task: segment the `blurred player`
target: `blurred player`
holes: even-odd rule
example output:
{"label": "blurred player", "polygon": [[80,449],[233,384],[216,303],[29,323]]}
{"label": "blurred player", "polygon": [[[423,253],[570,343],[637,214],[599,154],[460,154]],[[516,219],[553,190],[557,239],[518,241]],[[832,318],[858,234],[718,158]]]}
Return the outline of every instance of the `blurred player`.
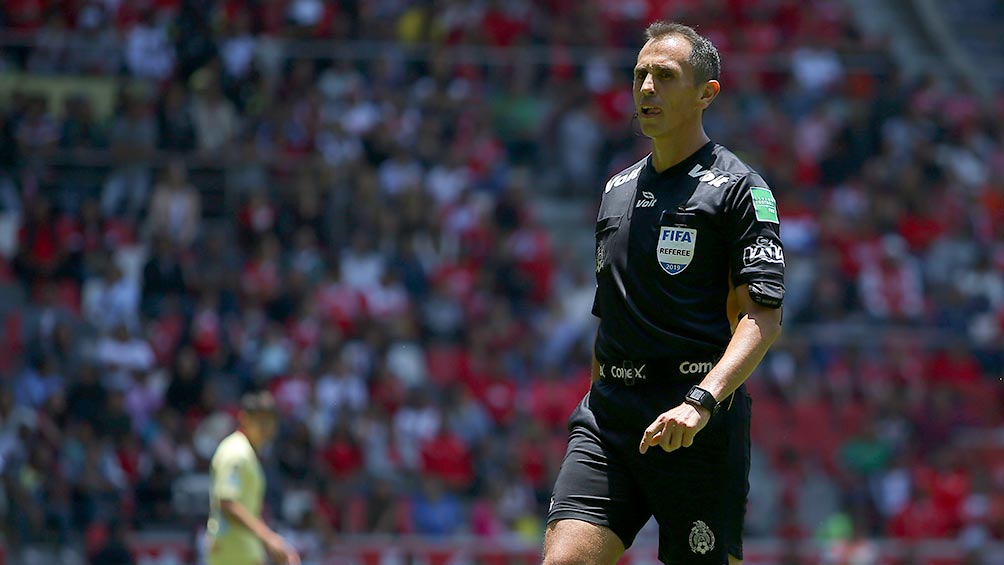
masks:
{"label": "blurred player", "polygon": [[261,519],[262,504],[265,491],[265,477],[257,453],[274,438],[276,427],[275,401],[268,392],[247,393],[242,399],[238,420],[238,429],[223,440],[218,447],[211,461],[211,507],[207,527],[208,565],[265,565],[267,553],[275,563],[282,565],[298,565],[300,561],[297,551]]}

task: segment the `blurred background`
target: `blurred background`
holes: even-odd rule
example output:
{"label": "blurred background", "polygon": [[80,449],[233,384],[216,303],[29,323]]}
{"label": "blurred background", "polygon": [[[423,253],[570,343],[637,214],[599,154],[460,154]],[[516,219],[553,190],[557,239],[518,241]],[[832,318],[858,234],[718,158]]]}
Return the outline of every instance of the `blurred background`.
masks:
{"label": "blurred background", "polygon": [[[647,153],[649,144],[632,124],[631,73],[643,29],[653,19],[669,17],[697,27],[722,51],[723,92],[706,116],[709,134],[759,169],[778,197],[788,266],[784,334],[749,382],[754,399],[752,492],[747,520],[747,563],[1004,563],[1004,54],[1004,4],[991,0],[538,0],[3,0],[0,19],[0,563],[99,563],[122,545],[142,564],[198,563],[208,503],[208,461],[217,442],[234,427],[235,401],[248,388],[268,387],[283,411],[280,436],[266,456],[268,520],[299,546],[308,563],[393,564],[536,563],[553,478],[564,452],[566,417],[588,387],[592,336],[593,220],[605,179]],[[655,563],[655,530],[645,530],[624,563]]]}

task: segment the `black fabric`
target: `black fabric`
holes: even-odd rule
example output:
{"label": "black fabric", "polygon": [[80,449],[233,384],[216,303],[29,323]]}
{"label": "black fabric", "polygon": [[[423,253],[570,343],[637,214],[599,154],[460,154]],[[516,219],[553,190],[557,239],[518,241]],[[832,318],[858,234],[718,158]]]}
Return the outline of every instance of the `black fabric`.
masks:
{"label": "black fabric", "polygon": [[771,195],[763,179],[726,148],[710,142],[687,159],[659,174],[653,169],[649,156],[612,178],[605,186],[596,226],[596,268],[597,286],[592,312],[601,318],[595,351],[598,358],[642,360],[685,355],[715,355],[723,350],[731,337],[731,325],[727,316],[727,300],[735,285],[750,284],[769,289],[778,306],[784,290],[784,265],[775,205],[772,213],[756,207],[753,195]]}
{"label": "black fabric", "polygon": [[[669,406],[677,406],[696,379],[664,379],[645,380],[628,387],[611,380],[597,381],[569,419],[570,441],[555,485],[548,521],[576,519],[610,528],[628,548],[643,525],[654,515],[659,524],[659,557],[662,562],[719,565],[727,563],[727,553],[742,559],[742,529],[749,489],[750,441],[749,436],[750,400],[744,386],[724,401],[722,407],[696,437],[693,446],[668,453],[655,446],[642,455],[637,449],[645,428]],[[714,536],[714,543],[703,555],[693,549],[691,536],[702,522]]]}

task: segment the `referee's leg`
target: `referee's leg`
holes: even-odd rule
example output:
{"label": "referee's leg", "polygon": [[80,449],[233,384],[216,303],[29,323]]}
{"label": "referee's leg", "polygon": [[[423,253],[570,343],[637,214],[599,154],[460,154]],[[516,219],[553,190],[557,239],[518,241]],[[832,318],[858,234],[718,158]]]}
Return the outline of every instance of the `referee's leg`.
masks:
{"label": "referee's leg", "polygon": [[614,565],[625,551],[625,547],[618,536],[609,528],[574,519],[561,519],[549,523],[545,531],[543,565]]}

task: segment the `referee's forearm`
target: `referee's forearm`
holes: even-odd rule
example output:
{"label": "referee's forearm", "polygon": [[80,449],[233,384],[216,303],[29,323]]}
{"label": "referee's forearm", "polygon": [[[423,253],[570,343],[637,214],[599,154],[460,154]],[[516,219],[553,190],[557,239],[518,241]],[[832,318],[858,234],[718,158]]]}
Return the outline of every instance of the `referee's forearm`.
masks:
{"label": "referee's forearm", "polygon": [[699,386],[710,392],[718,401],[722,401],[735,391],[748,377],[760,362],[769,348],[781,333],[780,310],[763,307],[753,307],[739,322],[723,356],[715,366],[705,377]]}

